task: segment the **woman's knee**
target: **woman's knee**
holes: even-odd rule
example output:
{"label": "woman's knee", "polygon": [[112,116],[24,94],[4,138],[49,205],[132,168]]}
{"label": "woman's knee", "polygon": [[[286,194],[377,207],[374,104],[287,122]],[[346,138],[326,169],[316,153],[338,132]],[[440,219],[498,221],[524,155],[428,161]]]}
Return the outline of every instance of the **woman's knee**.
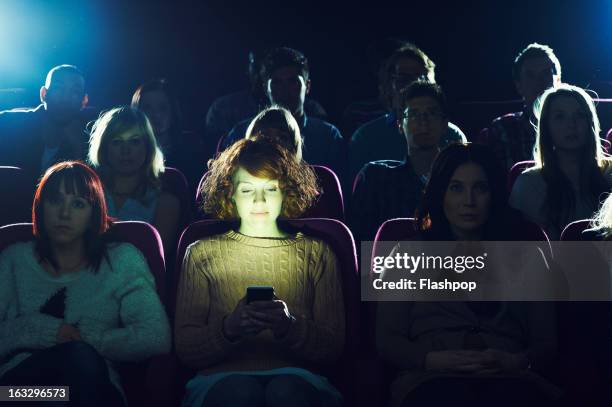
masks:
{"label": "woman's knee", "polygon": [[81,341],[73,341],[57,345],[55,350],[57,358],[60,360],[57,367],[63,380],[78,383],[84,383],[88,382],[93,383],[108,382],[108,368],[104,359],[91,345]]}
{"label": "woman's knee", "polygon": [[258,406],[263,405],[264,399],[264,390],[262,384],[255,378],[251,376],[235,374],[237,375],[231,375],[217,382],[209,391],[203,403],[203,406],[221,406],[228,407],[251,406]]}
{"label": "woman's knee", "polygon": [[57,346],[59,347],[58,351],[62,354],[62,358],[66,364],[73,365],[81,365],[91,367],[107,367],[104,359],[92,345],[82,341],[72,341]]}
{"label": "woman's knee", "polygon": [[320,406],[321,402],[317,389],[307,381],[296,375],[281,375],[271,379],[266,388],[266,405],[270,407],[283,406],[307,406],[309,407]]}

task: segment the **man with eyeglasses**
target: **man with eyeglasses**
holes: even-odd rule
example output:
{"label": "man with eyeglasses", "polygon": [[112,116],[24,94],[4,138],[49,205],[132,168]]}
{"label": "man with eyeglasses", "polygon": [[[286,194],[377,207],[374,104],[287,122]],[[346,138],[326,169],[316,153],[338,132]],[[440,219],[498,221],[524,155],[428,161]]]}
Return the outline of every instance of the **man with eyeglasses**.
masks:
{"label": "man with eyeglasses", "polygon": [[[299,51],[285,47],[281,47],[270,51],[262,61],[261,74],[264,90],[271,105],[280,105],[291,112],[299,125],[303,141],[303,159],[310,164],[326,166],[333,170],[341,180],[345,178],[347,156],[346,144],[337,128],[326,121],[306,115],[304,109],[305,98],[310,91],[311,85],[308,62],[305,56]],[[245,137],[250,120],[239,122],[221,143],[221,150],[225,149],[238,140]]]}
{"label": "man with eyeglasses", "polygon": [[0,112],[0,164],[20,167],[32,181],[32,189],[38,178],[48,167],[57,162],[69,159],[85,160],[87,150],[88,137],[85,131],[85,124],[96,117],[92,109],[86,109],[88,98],[85,88],[85,80],[81,71],[73,65],[59,65],[49,71],[44,85],[40,90],[41,105],[35,108],[21,108]]}
{"label": "man with eyeglasses", "polygon": [[399,217],[413,217],[415,210],[420,202],[422,192],[428,180],[432,164],[441,148],[441,140],[448,134],[448,120],[446,100],[440,86],[426,80],[419,80],[412,83],[399,94],[401,110],[401,117],[398,121],[398,129],[405,139],[404,160],[381,160],[370,162],[363,167],[357,176],[349,213],[349,223],[355,235],[356,240],[367,241],[373,240],[380,225],[386,220]]}
{"label": "man with eyeglasses", "polygon": [[547,89],[561,83],[561,68],[559,60],[549,46],[536,43],[532,43],[519,53],[513,64],[512,73],[516,90],[523,99],[524,107],[522,111],[506,114],[495,119],[489,127],[482,130],[476,141],[490,146],[504,167],[509,170],[515,163],[533,159],[533,151],[536,135],[534,124],[535,120],[533,112],[533,106],[538,97]]}
{"label": "man with eyeglasses", "polygon": [[[349,178],[352,180],[362,167],[370,161],[381,160],[402,160],[406,151],[406,139],[398,130],[397,122],[402,110],[400,99],[401,90],[417,79],[425,79],[435,84],[435,64],[424,52],[413,44],[407,43],[393,54],[386,62],[380,72],[380,94],[388,113],[358,128],[352,136],[349,147]],[[465,136],[461,130],[452,123],[448,123],[448,128],[440,141],[442,147],[451,142],[466,141]]]}

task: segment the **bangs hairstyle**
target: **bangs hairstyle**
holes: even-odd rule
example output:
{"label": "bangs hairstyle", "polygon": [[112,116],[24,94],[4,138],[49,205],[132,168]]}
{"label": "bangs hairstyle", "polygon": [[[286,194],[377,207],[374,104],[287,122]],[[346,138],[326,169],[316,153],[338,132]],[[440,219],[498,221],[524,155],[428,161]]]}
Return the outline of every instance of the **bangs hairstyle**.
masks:
{"label": "bangs hairstyle", "polygon": [[67,193],[76,195],[88,201],[92,208],[92,212],[90,222],[84,236],[86,254],[89,265],[97,272],[104,257],[108,260],[106,248],[107,235],[112,225],[112,220],[108,215],[102,184],[97,174],[85,164],[75,161],[68,161],[55,164],[46,171],[37,188],[34,199],[32,210],[33,231],[35,238],[35,249],[41,260],[48,260],[55,268],[59,267],[53,253],[48,235],[45,229],[44,210],[43,206],[45,201],[59,197],[61,183],[63,183]]}
{"label": "bangs hairstyle", "polygon": [[279,181],[279,186],[283,195],[283,202],[280,216],[286,218],[297,218],[313,204],[318,192],[317,180],[313,170],[305,163],[296,161],[294,155],[277,143],[264,138],[241,139],[224,151],[215,159],[209,161],[209,171],[202,185],[201,194],[203,198],[203,211],[220,219],[237,219],[237,211],[232,199],[234,192],[233,176],[240,166],[255,177],[266,178]]}
{"label": "bangs hairstyle", "polygon": [[393,77],[397,63],[400,59],[407,58],[420,62],[426,71],[426,77],[429,82],[435,83],[435,63],[420,49],[415,45],[410,43],[406,43],[388,58],[380,69],[379,74],[379,92],[380,100],[387,109],[391,110],[393,103]]}
{"label": "bangs hairstyle", "polygon": [[[246,132],[246,139],[264,138],[268,138],[279,143],[288,150],[293,153],[298,161],[302,161],[302,138],[298,123],[293,116],[287,109],[275,105],[261,111],[251,122]],[[278,134],[272,134],[271,130],[277,130]]]}
{"label": "bangs hairstyle", "polygon": [[454,240],[448,220],[444,212],[443,205],[445,196],[452,177],[456,170],[463,164],[472,163],[479,165],[487,177],[491,198],[489,216],[484,226],[484,235],[487,240],[504,240],[496,238],[502,233],[507,232],[507,227],[501,225],[502,221],[507,218],[507,206],[506,173],[497,161],[492,151],[485,145],[466,143],[464,144],[452,144],[441,151],[433,163],[430,178],[426,186],[420,207],[416,214],[418,228],[428,240]]}
{"label": "bangs hairstyle", "polygon": [[143,137],[147,145],[147,150],[145,162],[143,166],[142,173],[149,185],[155,187],[160,188],[160,175],[165,171],[163,154],[157,143],[151,124],[143,112],[133,107],[124,106],[111,109],[101,114],[92,127],[89,142],[88,162],[98,170],[101,177],[105,183],[112,184],[112,175],[108,164],[106,151],[111,140],[122,133],[136,128]]}
{"label": "bangs hairstyle", "polygon": [[172,135],[180,134],[182,126],[182,116],[179,104],[174,91],[165,78],[158,79],[155,79],[140,85],[135,91],[132,97],[131,104],[131,108],[141,109],[142,98],[144,94],[151,92],[159,91],[166,95],[169,105],[170,105],[171,123],[169,131]]}
{"label": "bangs hairstyle", "polygon": [[603,173],[610,165],[610,161],[603,149],[599,136],[601,129],[594,102],[590,96],[581,88],[566,84],[560,84],[559,86],[546,90],[536,101],[534,105],[534,113],[538,124],[536,128],[536,140],[534,150],[535,167],[541,169],[543,177],[547,185],[547,194],[545,203],[550,225],[560,225],[567,221],[574,210],[576,204],[570,181],[561,170],[556,153],[548,122],[551,116],[551,108],[553,101],[562,96],[570,97],[576,100],[581,107],[589,123],[589,133],[587,137],[587,142],[582,151],[580,174],[581,196],[589,201],[593,206],[599,206],[600,200],[603,193],[608,192],[609,188]]}

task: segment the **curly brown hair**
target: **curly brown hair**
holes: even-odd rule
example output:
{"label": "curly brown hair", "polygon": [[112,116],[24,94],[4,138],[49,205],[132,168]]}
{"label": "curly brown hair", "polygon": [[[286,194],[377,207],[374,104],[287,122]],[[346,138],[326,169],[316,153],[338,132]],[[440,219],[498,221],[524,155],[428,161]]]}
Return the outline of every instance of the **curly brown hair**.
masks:
{"label": "curly brown hair", "polygon": [[234,193],[233,177],[240,166],[254,176],[279,180],[279,186],[283,194],[283,203],[280,216],[286,218],[297,218],[312,205],[318,193],[318,185],[316,176],[313,170],[305,162],[297,162],[293,154],[283,147],[265,138],[241,139],[208,163],[209,169],[201,189],[204,212],[220,219],[237,219],[237,212],[232,197]]}

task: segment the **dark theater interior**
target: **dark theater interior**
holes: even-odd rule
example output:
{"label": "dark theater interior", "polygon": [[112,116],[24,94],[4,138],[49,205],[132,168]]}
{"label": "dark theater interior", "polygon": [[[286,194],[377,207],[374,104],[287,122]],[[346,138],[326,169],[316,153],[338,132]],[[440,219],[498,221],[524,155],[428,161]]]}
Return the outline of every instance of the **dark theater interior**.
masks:
{"label": "dark theater interior", "polygon": [[146,0],[0,0],[0,281],[0,405],[224,407],[612,406],[612,127],[612,2],[607,0],[342,2]]}

